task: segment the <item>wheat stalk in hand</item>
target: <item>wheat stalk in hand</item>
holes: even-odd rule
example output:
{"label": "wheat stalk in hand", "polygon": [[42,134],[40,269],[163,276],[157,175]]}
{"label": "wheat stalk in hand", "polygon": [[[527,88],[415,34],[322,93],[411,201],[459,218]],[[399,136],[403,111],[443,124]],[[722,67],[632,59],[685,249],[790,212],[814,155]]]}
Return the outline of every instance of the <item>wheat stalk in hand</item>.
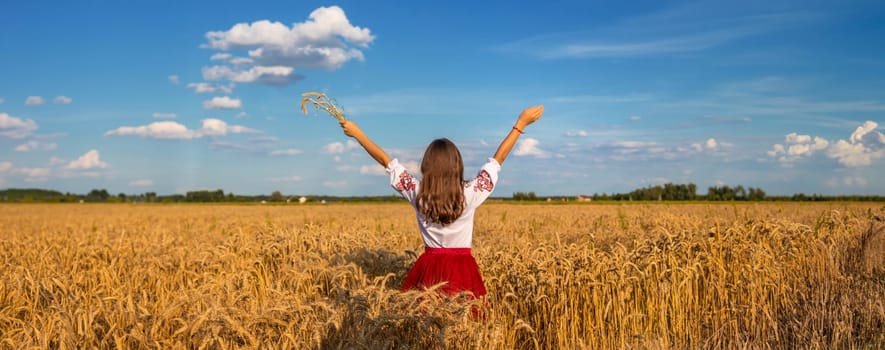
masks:
{"label": "wheat stalk in hand", "polygon": [[301,108],[303,113],[307,114],[307,103],[312,103],[317,110],[322,110],[340,121],[345,120],[344,115],[339,107],[323,93],[315,92],[307,92],[302,94]]}

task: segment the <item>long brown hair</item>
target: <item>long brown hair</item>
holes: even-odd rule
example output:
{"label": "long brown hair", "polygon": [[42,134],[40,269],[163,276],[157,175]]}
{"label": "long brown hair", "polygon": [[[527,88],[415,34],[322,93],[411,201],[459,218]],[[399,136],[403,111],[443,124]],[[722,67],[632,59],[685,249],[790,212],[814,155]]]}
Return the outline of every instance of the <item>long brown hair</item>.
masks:
{"label": "long brown hair", "polygon": [[427,148],[423,157],[421,165],[422,178],[416,201],[419,212],[424,215],[427,222],[437,223],[445,226],[455,221],[462,214],[466,204],[463,192],[463,162],[460,152],[455,144],[446,138],[433,140]]}

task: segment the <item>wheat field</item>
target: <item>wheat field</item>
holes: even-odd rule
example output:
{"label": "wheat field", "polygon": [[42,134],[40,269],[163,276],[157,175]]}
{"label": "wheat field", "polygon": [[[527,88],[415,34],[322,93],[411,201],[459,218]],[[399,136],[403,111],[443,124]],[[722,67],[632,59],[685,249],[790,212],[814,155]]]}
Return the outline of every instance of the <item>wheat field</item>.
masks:
{"label": "wheat field", "polygon": [[439,297],[433,291],[400,293],[398,287],[423,247],[411,210],[406,203],[390,204],[270,205],[136,205],[130,204],[0,205],[0,349],[46,348],[208,348],[385,349],[446,348],[459,349],[764,348],[885,348],[885,205],[868,203],[675,204],[671,203],[562,205],[489,203],[478,209],[473,249],[489,292],[486,300],[469,303]]}

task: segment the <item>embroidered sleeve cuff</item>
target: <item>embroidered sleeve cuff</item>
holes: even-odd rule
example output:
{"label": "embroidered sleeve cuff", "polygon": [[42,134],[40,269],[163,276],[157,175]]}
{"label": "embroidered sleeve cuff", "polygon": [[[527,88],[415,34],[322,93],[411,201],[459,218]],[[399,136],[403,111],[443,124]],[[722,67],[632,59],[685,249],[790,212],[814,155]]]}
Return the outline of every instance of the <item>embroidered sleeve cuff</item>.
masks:
{"label": "embroidered sleeve cuff", "polygon": [[502,167],[501,164],[499,164],[495,158],[491,157],[489,158],[488,159],[487,163],[484,167],[484,168],[490,166],[497,172],[498,170],[499,172]]}
{"label": "embroidered sleeve cuff", "polygon": [[397,168],[401,166],[398,161],[398,159],[394,158],[388,163],[386,168],[385,170],[389,173],[393,173]]}

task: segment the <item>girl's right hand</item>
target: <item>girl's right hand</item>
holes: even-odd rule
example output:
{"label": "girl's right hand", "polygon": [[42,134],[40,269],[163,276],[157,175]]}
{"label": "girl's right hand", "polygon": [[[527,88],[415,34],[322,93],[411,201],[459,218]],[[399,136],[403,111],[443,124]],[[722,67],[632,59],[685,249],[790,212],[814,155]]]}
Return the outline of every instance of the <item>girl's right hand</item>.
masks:
{"label": "girl's right hand", "polygon": [[525,109],[521,112],[517,121],[517,127],[522,129],[540,119],[543,114],[544,110],[543,104],[536,106],[532,106]]}
{"label": "girl's right hand", "polygon": [[354,122],[349,120],[341,120],[340,123],[345,135],[347,136],[356,138],[362,132],[358,125]]}

